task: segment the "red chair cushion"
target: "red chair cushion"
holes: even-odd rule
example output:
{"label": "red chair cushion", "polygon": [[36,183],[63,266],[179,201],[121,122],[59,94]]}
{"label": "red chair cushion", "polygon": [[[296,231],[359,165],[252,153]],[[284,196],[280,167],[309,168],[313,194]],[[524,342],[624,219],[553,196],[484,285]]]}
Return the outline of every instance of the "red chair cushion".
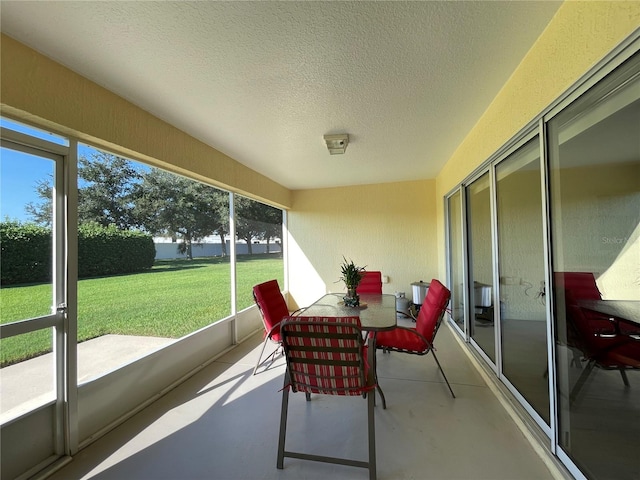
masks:
{"label": "red chair cushion", "polygon": [[432,279],[430,283],[423,303],[420,309],[416,323],[416,330],[429,341],[432,342],[435,335],[436,327],[441,316],[450,298],[450,291],[440,282],[436,279]]}
{"label": "red chair cushion", "polygon": [[576,300],[599,300],[602,298],[593,273],[589,272],[555,272],[555,277],[558,287],[562,289],[563,288],[571,293],[572,297]]}
{"label": "red chair cushion", "polygon": [[[389,331],[378,332],[376,338],[377,348],[397,350],[409,353],[421,354],[425,354],[429,352],[440,321],[450,297],[450,291],[440,282],[436,279],[432,279],[423,303],[417,318],[415,328],[399,328]],[[426,341],[419,336],[421,335]]]}
{"label": "red chair cushion", "polygon": [[271,332],[270,338],[276,342],[280,342],[280,336],[279,325],[283,319],[289,315],[289,311],[284,298],[282,295],[278,282],[274,279],[257,285],[253,287],[254,298],[261,312],[266,332]]}
{"label": "red chair cushion", "polygon": [[605,353],[598,355],[594,358],[598,364],[610,368],[640,368],[640,341],[633,340],[618,344],[616,347],[612,348]]}
{"label": "red chair cushion", "polygon": [[377,348],[386,348],[408,352],[421,353],[425,352],[429,349],[429,345],[424,342],[416,332],[415,328],[408,329],[400,328],[396,328],[390,331],[385,331],[377,333],[376,338],[376,344]]}
{"label": "red chair cushion", "polygon": [[363,276],[356,290],[356,294],[382,294],[382,279],[380,271],[364,271]]}

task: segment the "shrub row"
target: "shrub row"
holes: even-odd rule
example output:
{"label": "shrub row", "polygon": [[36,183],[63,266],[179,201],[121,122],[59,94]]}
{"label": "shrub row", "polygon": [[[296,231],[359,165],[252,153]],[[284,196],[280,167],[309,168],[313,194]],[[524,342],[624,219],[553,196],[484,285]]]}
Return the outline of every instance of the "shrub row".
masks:
{"label": "shrub row", "polygon": [[2,285],[25,283],[37,283],[50,280],[52,267],[51,254],[52,236],[51,229],[30,224],[20,224],[16,222],[0,222],[0,281]]}
{"label": "shrub row", "polygon": [[[105,227],[95,224],[82,224],[78,231],[78,276],[81,278],[103,276],[144,271],[152,267],[155,259],[155,247],[151,236],[137,231],[118,230],[115,226]],[[4,285],[47,282],[52,279],[52,236],[51,229],[30,224],[22,224],[18,222],[0,222],[0,283]]]}

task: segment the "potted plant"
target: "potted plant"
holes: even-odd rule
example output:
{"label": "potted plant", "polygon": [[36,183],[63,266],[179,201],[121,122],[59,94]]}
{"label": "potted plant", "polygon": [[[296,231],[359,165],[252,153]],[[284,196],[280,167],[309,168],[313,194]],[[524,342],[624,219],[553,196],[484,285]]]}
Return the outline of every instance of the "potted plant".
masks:
{"label": "potted plant", "polygon": [[352,260],[347,261],[345,257],[343,257],[343,262],[340,267],[341,269],[341,276],[339,280],[343,281],[347,289],[347,295],[343,297],[345,306],[355,307],[359,306],[359,295],[355,292],[363,276],[364,267],[360,267],[354,264]]}

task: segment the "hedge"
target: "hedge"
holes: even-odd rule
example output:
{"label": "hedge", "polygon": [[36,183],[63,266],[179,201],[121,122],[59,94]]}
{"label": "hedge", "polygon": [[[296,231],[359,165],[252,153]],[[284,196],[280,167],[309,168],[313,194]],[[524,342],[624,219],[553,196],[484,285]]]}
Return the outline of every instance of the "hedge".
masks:
{"label": "hedge", "polygon": [[[82,224],[78,230],[78,277],[83,278],[139,272],[152,268],[155,257],[155,247],[151,236],[138,231],[119,230],[114,226],[104,227],[97,224]],[[22,224],[18,222],[0,222],[0,283],[4,285],[47,282],[52,278],[51,269],[52,265],[51,252],[52,233],[50,229],[32,224]]]}
{"label": "hedge", "polygon": [[25,283],[37,283],[49,281],[52,277],[51,270],[52,266],[51,255],[52,234],[50,228],[41,227],[34,224],[21,224],[17,222],[0,222],[0,283],[3,285]]}

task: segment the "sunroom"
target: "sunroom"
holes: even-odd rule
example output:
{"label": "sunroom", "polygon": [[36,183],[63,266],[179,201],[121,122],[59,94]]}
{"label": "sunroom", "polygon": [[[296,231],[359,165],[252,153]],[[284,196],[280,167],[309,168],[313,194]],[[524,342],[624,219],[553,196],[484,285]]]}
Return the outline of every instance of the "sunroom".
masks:
{"label": "sunroom", "polygon": [[[37,184],[42,187],[30,217],[48,207],[50,277],[21,302],[36,310],[9,307],[8,298],[33,284],[2,285],[2,347],[6,352],[44,341],[50,352],[37,358],[42,366],[11,383],[9,372],[23,362],[2,361],[2,478],[317,478],[364,478],[362,471],[291,462],[282,472],[275,468],[276,430],[283,363],[251,376],[264,327],[249,291],[254,283],[277,277],[291,310],[309,305],[328,292],[340,292],[338,265],[345,256],[384,274],[384,294],[411,293],[411,283],[439,278],[453,295],[436,346],[459,394],[452,400],[430,358],[378,354],[379,378],[390,403],[388,411],[377,407],[378,478],[510,478],[521,464],[524,478],[636,478],[640,475],[635,446],[639,431],[640,375],[637,362],[640,249],[640,6],[634,2],[389,2],[112,2],[2,2],[1,80],[3,211],[10,199]],[[126,169],[137,179],[129,186],[149,203],[141,216],[155,240],[152,274],[83,275],[87,199],[100,193],[105,165],[112,176]],[[336,434],[358,453],[360,402],[335,404],[312,398],[337,423],[332,427],[315,423],[303,401],[295,406],[309,424],[292,435],[297,443]],[[155,213],[167,211],[193,190],[192,202],[208,199],[202,209],[227,220],[205,233],[152,228]],[[573,337],[573,306],[614,328],[591,333],[625,348],[616,358],[594,355]],[[419,82],[425,91],[454,93],[443,84],[475,86],[478,105],[462,104],[452,96],[438,99],[452,110],[435,126],[425,112],[434,96],[412,97]],[[474,27],[501,46],[488,61],[455,77],[448,68],[456,55],[473,55]],[[228,108],[262,83],[281,86],[264,97],[263,116],[245,117]],[[598,296],[574,300],[567,287],[569,274],[586,274]],[[350,134],[344,155],[330,155],[322,135]],[[192,43],[206,28],[219,27],[214,45]],[[11,162],[29,181],[22,187],[6,181]],[[267,113],[278,112],[292,129],[277,134]],[[450,46],[444,25],[470,36]],[[162,329],[146,335],[140,325],[162,317]],[[194,409],[181,426],[170,423],[181,407]],[[521,29],[530,37],[511,42],[500,35]],[[379,57],[384,43],[392,43],[398,58]],[[201,58],[217,58],[226,70],[192,61]],[[222,436],[212,437],[197,430],[219,424]],[[201,103],[224,112],[203,123],[207,112]],[[431,51],[443,52],[440,65],[426,63]],[[339,90],[351,78],[359,78],[359,90]],[[212,103],[193,96],[210,85]],[[613,313],[594,311],[601,304],[623,306]],[[422,134],[448,141],[425,147]],[[29,385],[33,378],[48,385],[43,394]],[[356,100],[361,103],[358,119],[347,114]],[[325,102],[324,117],[308,107]],[[159,258],[159,251],[181,251],[172,258]],[[209,243],[218,245],[213,253],[197,253]],[[181,53],[194,70],[181,71]],[[177,461],[166,462],[186,439]],[[145,77],[154,68],[163,69],[163,76]],[[367,123],[388,129],[367,133]],[[322,129],[309,140],[308,125]],[[233,449],[222,449],[225,431]],[[105,359],[115,349],[115,365]],[[14,393],[24,400],[9,404]],[[119,75],[98,77],[110,69]]]}

